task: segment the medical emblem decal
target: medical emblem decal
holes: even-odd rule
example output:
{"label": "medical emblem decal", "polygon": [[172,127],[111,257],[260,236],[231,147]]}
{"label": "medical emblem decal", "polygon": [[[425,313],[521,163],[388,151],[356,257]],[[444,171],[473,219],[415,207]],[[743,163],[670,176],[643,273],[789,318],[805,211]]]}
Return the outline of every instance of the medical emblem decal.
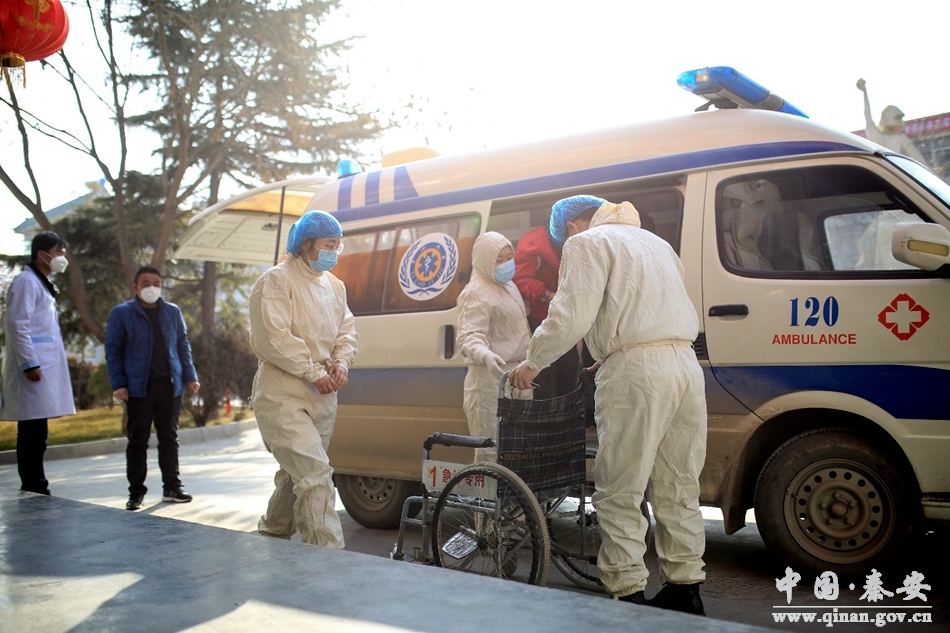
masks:
{"label": "medical emblem decal", "polygon": [[413,300],[424,301],[436,297],[447,288],[454,278],[458,265],[458,248],[452,237],[443,233],[430,233],[414,241],[402,258],[399,270],[399,284],[404,293]]}
{"label": "medical emblem decal", "polygon": [[892,302],[879,313],[878,318],[879,322],[886,327],[899,339],[903,341],[910,339],[916,332],[920,328],[929,321],[930,316],[928,311],[918,304],[909,296],[909,295],[901,293]]}

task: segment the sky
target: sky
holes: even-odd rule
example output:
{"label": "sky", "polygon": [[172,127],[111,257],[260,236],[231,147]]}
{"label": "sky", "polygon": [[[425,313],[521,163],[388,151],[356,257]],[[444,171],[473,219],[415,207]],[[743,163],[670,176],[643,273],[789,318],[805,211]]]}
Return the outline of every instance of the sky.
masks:
{"label": "sky", "polygon": [[[343,6],[321,28],[328,40],[358,36],[338,63],[347,70],[347,101],[384,113],[397,112],[404,124],[382,137],[363,160],[365,168],[377,165],[383,153],[426,144],[446,155],[514,144],[689,113],[703,102],[677,86],[674,80],[683,71],[717,65],[732,66],[806,112],[813,120],[847,132],[864,128],[863,99],[854,82],[866,79],[875,121],[885,105],[898,105],[909,120],[950,111],[950,89],[940,84],[950,12],[947,0],[907,0],[897,3],[874,0],[805,0],[795,3],[731,0],[720,2],[613,0],[582,2],[527,0],[343,0]],[[87,192],[85,182],[101,179],[97,166],[82,155],[42,139],[30,137],[44,204],[48,210]],[[25,107],[74,126],[52,73],[29,63],[26,89],[16,91]],[[30,216],[4,188],[0,188],[0,252],[23,253],[23,240],[12,229]],[[25,187],[19,139],[7,108],[0,115],[0,162]],[[65,48],[72,60],[93,54],[92,42],[79,9],[66,3],[72,26]],[[149,139],[141,132],[133,140],[132,168],[150,169]],[[109,139],[109,114],[103,110],[96,118],[103,139]],[[85,78],[93,86],[100,79],[93,74]]]}

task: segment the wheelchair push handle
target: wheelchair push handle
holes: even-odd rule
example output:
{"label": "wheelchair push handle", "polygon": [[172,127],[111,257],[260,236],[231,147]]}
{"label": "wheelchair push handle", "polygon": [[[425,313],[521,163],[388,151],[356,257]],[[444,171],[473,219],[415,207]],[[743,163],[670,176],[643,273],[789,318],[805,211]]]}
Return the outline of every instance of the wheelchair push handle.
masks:
{"label": "wheelchair push handle", "polygon": [[492,438],[485,436],[467,436],[438,432],[429,436],[424,442],[424,450],[428,452],[435,445],[441,445],[449,447],[455,446],[469,448],[490,448],[495,446],[495,442]]}
{"label": "wheelchair push handle", "polygon": [[[508,382],[508,378],[513,370],[508,370],[502,374],[499,383],[499,388],[498,399],[505,399],[509,396],[506,396],[506,385]],[[532,381],[532,388],[537,388],[540,386]],[[513,386],[509,386],[512,392],[517,389]],[[518,390],[519,392],[522,390]]]}

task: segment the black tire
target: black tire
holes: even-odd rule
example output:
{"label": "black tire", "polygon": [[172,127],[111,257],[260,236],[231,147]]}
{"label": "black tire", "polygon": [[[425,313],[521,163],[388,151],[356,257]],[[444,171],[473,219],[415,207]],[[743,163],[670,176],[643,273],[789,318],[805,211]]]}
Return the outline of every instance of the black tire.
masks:
{"label": "black tire", "polygon": [[605,588],[600,580],[600,572],[596,564],[601,542],[599,523],[589,495],[584,496],[582,510],[580,494],[582,490],[574,490],[554,507],[547,511],[548,529],[551,541],[552,563],[574,584],[589,591],[604,592]]}
{"label": "black tire", "polygon": [[404,503],[409,496],[422,494],[422,487],[420,482],[395,479],[335,474],[335,482],[342,502],[349,516],[362,526],[374,529],[395,529],[399,527]]}
{"label": "black tire", "polygon": [[908,543],[919,511],[917,501],[919,497],[913,477],[903,477],[893,459],[859,434],[846,429],[828,429],[807,432],[793,438],[778,448],[767,461],[758,479],[754,503],[757,526],[766,545],[796,571],[820,574],[829,570],[845,576],[864,575],[873,567],[881,567]]}
{"label": "black tire", "polygon": [[[478,463],[463,468],[449,481],[436,502],[432,520],[432,548],[434,563],[438,566],[537,585],[544,585],[547,578],[550,555],[550,541],[541,509],[533,493],[519,477],[507,468],[491,463]],[[458,494],[462,483],[468,478],[479,477],[497,482],[497,496],[494,500]],[[454,546],[456,555],[446,552]]]}

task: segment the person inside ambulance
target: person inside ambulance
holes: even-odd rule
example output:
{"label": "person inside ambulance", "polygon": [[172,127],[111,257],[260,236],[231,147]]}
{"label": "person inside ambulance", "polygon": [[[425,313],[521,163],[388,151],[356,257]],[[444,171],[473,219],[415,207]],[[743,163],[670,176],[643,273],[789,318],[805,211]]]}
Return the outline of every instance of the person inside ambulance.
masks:
{"label": "person inside ambulance", "polygon": [[[561,250],[567,237],[563,227],[583,212],[600,207],[606,201],[595,196],[580,195],[558,201],[551,209],[551,220],[547,226],[539,226],[527,232],[519,239],[514,256],[516,269],[513,280],[529,308],[528,321],[532,333],[548,315],[548,306],[557,289]],[[535,382],[539,385],[534,396],[538,399],[551,398],[569,393],[576,388],[579,358],[576,349],[571,349],[540,374]]]}
{"label": "person inside ambulance", "polygon": [[722,196],[723,205],[722,220],[724,253],[727,261],[735,267],[750,270],[773,271],[773,264],[760,252],[759,241],[767,214],[775,209],[781,201],[778,189],[772,182],[762,179],[731,184],[724,188]]}
{"label": "person inside ambulance", "polygon": [[337,411],[337,392],[348,384],[348,370],[358,349],[354,318],[347,305],[344,283],[330,273],[341,247],[342,228],[336,219],[324,211],[311,211],[304,214],[288,231],[286,258],[260,276],[249,298],[252,347],[260,362],[253,384],[252,403],[264,444],[279,464],[273,493],[258,528],[261,534],[288,539],[299,529],[303,542],[336,548],[345,547],[341,523],[335,509],[335,492],[327,454]]}
{"label": "person inside ambulance", "polygon": [[[704,581],[705,532],[699,506],[699,477],[706,453],[706,405],[703,373],[690,344],[698,336],[698,316],[685,290],[683,266],[668,242],[641,228],[638,212],[629,202],[604,204],[595,212],[582,214],[565,225],[569,238],[564,245],[558,291],[550,306],[549,315],[531,337],[526,359],[509,376],[513,386],[527,389],[537,373],[583,337],[599,367],[596,374],[596,422],[599,445],[595,468],[595,493],[592,498],[603,538],[597,564],[606,590],[621,600],[704,615],[698,584]],[[644,593],[649,573],[643,561],[647,523],[639,508],[649,483],[657,526],[655,541],[664,587],[647,603]]]}
{"label": "person inside ambulance", "polygon": [[[499,381],[505,371],[512,369],[525,358],[530,335],[524,302],[517,288],[511,280],[515,270],[512,245],[508,239],[496,232],[488,232],[475,239],[472,256],[474,275],[458,297],[458,345],[468,369],[464,385],[463,405],[471,435],[492,437],[497,440],[497,414]],[[496,461],[497,448],[476,449],[475,461]],[[513,393],[515,398],[530,399],[533,392],[527,390]]]}
{"label": "person inside ambulance", "polygon": [[800,249],[803,271],[822,271],[827,269],[819,240],[818,231],[812,216],[800,211],[796,215],[798,227],[798,245]]}

